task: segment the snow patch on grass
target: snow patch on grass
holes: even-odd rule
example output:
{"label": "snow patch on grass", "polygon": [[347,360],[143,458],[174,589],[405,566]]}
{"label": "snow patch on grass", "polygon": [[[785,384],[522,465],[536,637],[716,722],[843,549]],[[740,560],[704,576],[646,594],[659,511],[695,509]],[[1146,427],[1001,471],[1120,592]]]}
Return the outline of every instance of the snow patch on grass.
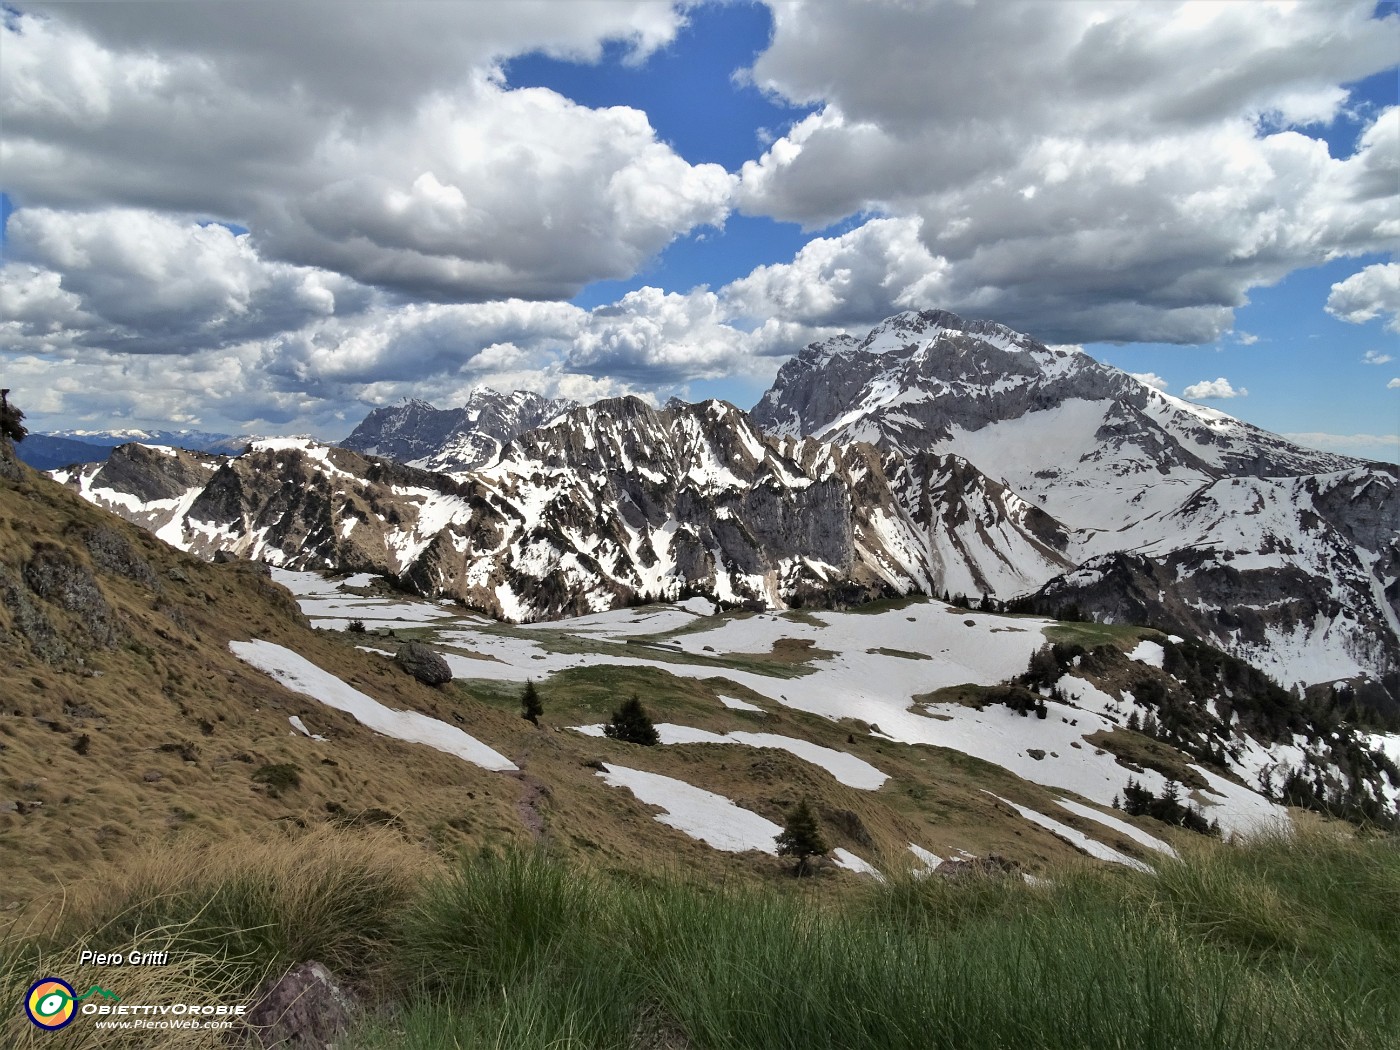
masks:
{"label": "snow patch on grass", "polygon": [[406,742],[423,744],[492,771],[516,770],[516,764],[475,738],[451,725],[417,712],[394,710],[348,685],[291,650],[270,642],[256,639],[248,642],[230,641],[229,648],[238,658],[269,675],[290,689],[349,714],[362,724],[378,733]]}
{"label": "snow patch on grass", "polygon": [[[757,748],[780,749],[827,770],[841,783],[862,790],[877,790],[889,777],[869,763],[850,754],[800,739],[774,734],[737,731],[721,734],[694,727],[661,722],[655,726],[662,745],[672,745],[692,743],[737,744]],[[573,726],[575,731],[591,736],[604,736],[603,725]]]}
{"label": "snow patch on grass", "polygon": [[1169,844],[1153,836],[1124,820],[1109,816],[1088,806],[1066,799],[1058,799],[1057,804],[1072,813],[1097,822],[1147,847],[1175,858],[1179,855]]}
{"label": "snow patch on grass", "polygon": [[1093,857],[1127,866],[1143,872],[1151,872],[1150,866],[1109,847],[1068,826],[1027,807],[1021,806],[991,792],[986,792],[1019,813],[1025,819],[1041,827]]}
{"label": "snow patch on grass", "polygon": [[1144,639],[1127,655],[1131,659],[1159,669],[1163,667],[1165,654],[1163,646],[1155,641]]}
{"label": "snow patch on grass", "polygon": [[725,707],[733,710],[748,711],[748,712],[765,713],[761,707],[745,701],[723,695],[719,695],[719,700]]}
{"label": "snow patch on grass", "polygon": [[655,819],[717,849],[728,852],[755,850],[772,855],[777,855],[776,837],[782,830],[777,824],[737,805],[724,796],[694,786],[674,778],[615,765],[605,765],[598,774],[608,785],[628,788],[639,801],[662,809]]}

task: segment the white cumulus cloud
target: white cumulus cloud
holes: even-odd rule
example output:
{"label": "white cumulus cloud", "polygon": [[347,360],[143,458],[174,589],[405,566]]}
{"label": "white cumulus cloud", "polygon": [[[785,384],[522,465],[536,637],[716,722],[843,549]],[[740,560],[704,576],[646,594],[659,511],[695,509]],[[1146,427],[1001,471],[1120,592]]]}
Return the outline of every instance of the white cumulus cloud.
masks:
{"label": "white cumulus cloud", "polygon": [[1186,386],[1182,394],[1186,398],[1192,400],[1207,400],[1228,399],[1247,396],[1248,392],[1245,388],[1234,388],[1228,379],[1221,377],[1214,380],[1206,380]]}
{"label": "white cumulus cloud", "polygon": [[1366,364],[1377,365],[1382,365],[1388,363],[1393,359],[1391,355],[1374,350],[1368,350],[1363,355],[1362,361]]}
{"label": "white cumulus cloud", "polygon": [[758,319],[774,317],[809,326],[855,326],[874,323],[900,310],[939,304],[945,299],[947,290],[940,265],[920,239],[918,219],[874,219],[841,236],[811,239],[789,263],[761,266],[721,290],[733,313]]}
{"label": "white cumulus cloud", "polygon": [[732,179],[718,164],[690,164],[657,138],[644,113],[625,107],[589,109],[546,89],[511,90],[500,81],[499,60],[531,50],[595,59],[604,40],[628,40],[641,55],[671,40],[683,19],[669,4],[604,0],[598,3],[354,4],[329,18],[316,5],[163,5],[158,9],[58,4],[4,16],[0,92],[6,189],[20,206],[96,211],[113,207],[210,216],[248,227],[266,259],[330,269],[364,283],[441,301],[570,297],[591,280],[628,277],[673,239],[698,225],[721,223],[728,211]]}
{"label": "white cumulus cloud", "polygon": [[751,70],[757,83],[790,99],[821,106],[742,169],[738,201],[743,210],[817,226],[864,212],[923,221],[918,230],[949,309],[998,319],[1050,341],[1212,342],[1226,331],[1249,289],[1339,255],[1388,250],[1400,230],[1392,203],[1400,148],[1400,113],[1376,113],[1353,156],[1334,157],[1308,127],[1337,117],[1348,95],[1341,85],[1392,66],[1400,43],[1400,18],[1375,19],[1368,1],[1329,5],[1078,3],[923,4],[825,1],[774,5],[774,41]]}
{"label": "white cumulus cloud", "polygon": [[1384,263],[1371,265],[1332,286],[1326,305],[1326,311],[1344,321],[1357,324],[1368,322],[1379,316],[1386,317],[1386,330],[1400,333],[1400,263]]}

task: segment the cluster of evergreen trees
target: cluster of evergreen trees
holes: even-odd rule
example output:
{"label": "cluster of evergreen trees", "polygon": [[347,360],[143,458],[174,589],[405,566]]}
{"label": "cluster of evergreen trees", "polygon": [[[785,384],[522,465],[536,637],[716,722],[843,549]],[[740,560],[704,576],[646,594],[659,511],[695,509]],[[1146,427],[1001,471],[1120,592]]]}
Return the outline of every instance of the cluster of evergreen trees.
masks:
{"label": "cluster of evergreen trees", "polygon": [[[1292,742],[1296,733],[1325,754],[1325,761],[1306,760],[1302,768],[1265,776],[1260,786],[1272,799],[1359,823],[1394,824],[1378,794],[1383,782],[1400,787],[1400,768],[1381,752],[1365,745],[1358,728],[1389,728],[1391,721],[1361,700],[1360,691],[1344,685],[1309,691],[1286,690],[1254,666],[1192,638],[1178,641],[1162,637],[1164,676],[1133,666],[1121,649],[1106,644],[1089,649],[1074,644],[1056,643],[1032,654],[1025,673],[988,699],[1020,709],[1031,703],[1027,696],[1057,690],[1057,682],[1072,669],[1092,675],[1131,672],[1128,688],[1136,708],[1128,716],[1125,728],[1175,748],[1199,762],[1227,771],[1235,731],[1243,731],[1265,743]],[[1131,784],[1123,808],[1209,833],[1209,826],[1173,795],[1158,799],[1140,785]]]}
{"label": "cluster of evergreen trees", "polygon": [[1160,797],[1134,779],[1130,778],[1124,790],[1122,799],[1115,797],[1112,807],[1133,815],[1143,815],[1205,835],[1220,837],[1221,831],[1218,821],[1207,821],[1200,807],[1192,803],[1182,804],[1180,787],[1173,781],[1168,781]]}

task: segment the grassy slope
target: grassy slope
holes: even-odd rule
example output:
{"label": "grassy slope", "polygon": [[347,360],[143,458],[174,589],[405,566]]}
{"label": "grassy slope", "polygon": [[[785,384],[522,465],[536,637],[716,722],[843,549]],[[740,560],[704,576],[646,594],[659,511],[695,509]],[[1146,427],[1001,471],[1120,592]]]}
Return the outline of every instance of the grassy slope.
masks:
{"label": "grassy slope", "polygon": [[[0,801],[13,800],[19,809],[0,812],[0,906],[51,892],[111,860],[185,836],[212,840],[252,828],[321,824],[334,816],[328,805],[350,815],[377,808],[397,815],[412,832],[425,838],[437,831],[454,841],[505,841],[521,833],[514,807],[521,785],[426,748],[400,744],[367,732],[349,717],[287,690],[231,655],[227,642],[257,636],[292,647],[391,706],[447,715],[445,698],[374,658],[306,627],[289,595],[247,566],[206,564],[175,551],[145,533],[87,505],[48,480],[30,473],[19,485],[0,481],[0,561],[17,581],[37,542],[58,545],[84,566],[92,566],[82,538],[89,528],[116,529],[155,572],[155,587],[100,570],[93,573],[122,633],[113,648],[85,647],[80,659],[55,666],[38,658],[16,628],[16,612],[0,601]],[[276,797],[252,779],[258,767],[283,762],[298,767],[301,785]],[[33,599],[69,645],[82,646],[83,630],[59,605]],[[483,706],[476,714],[483,736],[510,741],[517,722]],[[331,741],[320,745],[290,731],[289,715],[298,715]],[[469,819],[472,835],[464,837],[444,823],[455,816]],[[88,738],[85,755],[74,749],[83,735]]]}
{"label": "grassy slope", "polygon": [[[355,1030],[335,1045],[359,1048],[707,1048],[778,1050],[828,1046],[886,1050],[979,1047],[1383,1050],[1391,1041],[1400,1012],[1400,852],[1394,839],[1339,837],[1334,829],[1311,829],[1294,838],[1230,847],[1204,841],[1155,875],[1070,865],[1034,888],[1017,878],[899,879],[832,897],[811,880],[716,883],[690,877],[607,873],[540,852],[510,851],[444,863],[389,832],[322,831],[277,845],[232,841],[214,849],[133,860],[99,893],[79,894],[48,932],[8,938],[0,955],[0,997],[13,1002],[34,969],[73,955],[73,946],[162,948],[181,961],[178,993],[245,997],[261,978],[305,958],[323,959],[369,1006]],[[38,1033],[12,1013],[0,1019],[0,1040],[19,1048],[196,1045],[187,1034],[164,1044],[146,1032],[128,1045],[75,1025],[60,1036]],[[145,983],[170,977],[153,969],[120,973],[125,996],[162,994]],[[115,974],[66,968],[79,985]]]}
{"label": "grassy slope", "polygon": [[[57,545],[92,573],[121,630],[116,646],[83,648],[81,659],[54,666],[38,658],[17,629],[15,611],[1,602],[0,800],[17,803],[0,814],[0,907],[55,893],[113,861],[185,838],[199,843],[254,829],[296,831],[358,816],[392,820],[405,837],[443,853],[528,840],[536,817],[549,845],[611,868],[682,868],[710,878],[778,876],[782,867],[774,857],[724,855],[654,821],[651,809],[602,782],[588,763],[599,759],[668,774],[726,795],[776,821],[804,793],[825,809],[856,814],[869,839],[830,827],[832,840],[877,863],[908,864],[910,840],[946,854],[957,848],[1013,854],[1034,868],[1076,856],[1065,843],[1005,811],[983,788],[1032,806],[1050,806],[1046,792],[957,752],[883,742],[832,722],[769,704],[722,676],[728,667],[716,656],[716,678],[698,681],[651,668],[588,668],[556,674],[543,688],[546,714],[538,731],[519,718],[516,691],[488,682],[457,682],[439,691],[420,686],[382,657],[354,649],[359,636],[308,630],[286,593],[246,565],[212,565],[183,555],[32,472],[17,484],[0,481],[0,561],[17,581],[38,542]],[[227,642],[251,636],[285,644],[392,707],[414,709],[460,725],[523,766],[525,778],[489,773],[433,750],[373,735],[345,715],[286,690],[228,653]],[[604,720],[621,698],[639,693],[657,717],[719,730],[745,728],[803,737],[863,757],[892,776],[880,792],[860,792],[784,752],[712,745],[649,749],[579,736],[560,727]],[[117,531],[154,573],[154,586],[94,567],[83,538],[98,527]],[[752,670],[799,677],[813,652],[779,645],[771,655],[747,658]],[[56,604],[30,597],[70,645],[83,646],[79,623]],[[295,765],[300,785],[275,794],[253,778],[260,767]],[[765,705],[767,716],[727,710],[717,700],[719,691]],[[316,743],[290,731],[291,714],[330,741]]]}

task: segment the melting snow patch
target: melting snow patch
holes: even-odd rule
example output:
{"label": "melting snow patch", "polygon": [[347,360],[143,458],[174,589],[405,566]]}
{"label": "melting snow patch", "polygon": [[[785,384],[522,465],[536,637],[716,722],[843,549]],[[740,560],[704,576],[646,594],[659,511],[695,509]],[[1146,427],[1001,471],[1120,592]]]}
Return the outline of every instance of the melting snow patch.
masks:
{"label": "melting snow patch", "polygon": [[774,855],[777,851],[776,837],[783,830],[773,822],[737,805],[724,796],[698,788],[677,779],[615,765],[606,765],[598,775],[611,786],[628,788],[638,800],[665,810],[655,819],[717,849],[729,852],[755,850]]}
{"label": "melting snow patch", "polygon": [[295,730],[299,732],[303,735],[315,741],[325,741],[326,737],[316,734],[311,733],[307,728],[301,719],[297,716],[289,716],[289,722]]}
{"label": "melting snow patch", "polygon": [[1372,734],[1362,738],[1365,745],[1372,750],[1379,750],[1392,761],[1400,764],[1400,735],[1394,734]]}
{"label": "melting snow patch", "polygon": [[833,859],[836,865],[860,874],[870,875],[879,881],[884,882],[885,878],[876,868],[860,857],[843,848],[838,848],[833,851]]}
{"label": "melting snow patch", "polygon": [[1078,831],[1033,810],[1009,801],[991,792],[986,792],[1017,811],[1025,819],[1049,831],[1084,852],[1096,858],[1121,864],[1145,872],[1152,872],[1150,866],[1109,847],[1089,837]]}
{"label": "melting snow patch", "polygon": [[393,710],[348,685],[291,650],[260,639],[247,642],[230,642],[230,650],[239,658],[276,679],[288,688],[352,715],[360,723],[381,734],[411,743],[421,743],[492,771],[516,770],[515,763],[459,729],[418,712]]}
{"label": "melting snow patch", "polygon": [[[796,738],[764,733],[733,732],[722,734],[684,725],[663,723],[655,725],[661,742],[666,745],[693,743],[739,744],[757,748],[771,748],[783,750],[827,770],[841,783],[862,790],[877,790],[888,777],[871,764],[850,754]],[[572,728],[585,735],[604,736],[603,727],[597,724]]]}
{"label": "melting snow patch", "polygon": [[1130,659],[1158,668],[1162,668],[1164,663],[1164,649],[1162,645],[1155,641],[1144,639],[1128,655]]}
{"label": "melting snow patch", "polygon": [[1097,822],[1136,841],[1142,845],[1175,858],[1179,855],[1170,845],[1127,822],[1104,814],[1083,804],[1064,799],[1058,799],[1058,805],[1077,815]]}
{"label": "melting snow patch", "polygon": [[916,874],[925,875],[933,872],[943,863],[943,859],[920,846],[911,843],[908,848],[922,865]]}
{"label": "melting snow patch", "polygon": [[727,708],[737,710],[761,713],[765,713],[761,707],[745,701],[721,695],[718,700]]}

